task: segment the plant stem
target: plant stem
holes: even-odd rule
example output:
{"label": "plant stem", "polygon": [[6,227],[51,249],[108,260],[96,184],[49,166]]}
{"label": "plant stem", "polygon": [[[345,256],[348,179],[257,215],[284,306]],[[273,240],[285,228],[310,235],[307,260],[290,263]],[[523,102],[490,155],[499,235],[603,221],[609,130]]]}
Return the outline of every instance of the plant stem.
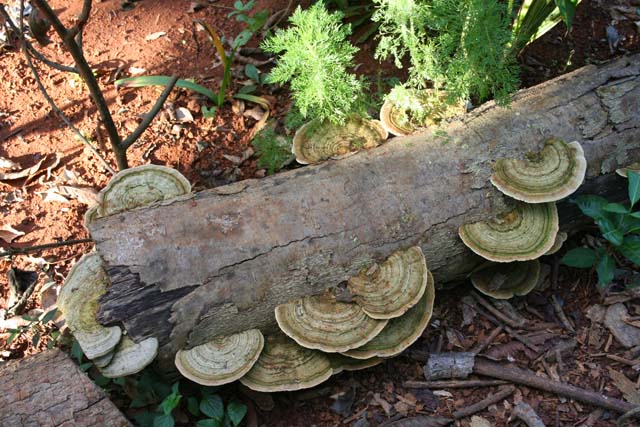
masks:
{"label": "plant stem", "polygon": [[86,238],[88,239],[75,239],[59,242],[55,242],[39,245],[22,248],[18,248],[10,247],[6,252],[0,253],[0,256],[5,257],[10,257],[16,255],[20,255],[29,253],[36,252],[47,249],[55,248],[65,246],[88,243],[93,243],[92,239]]}

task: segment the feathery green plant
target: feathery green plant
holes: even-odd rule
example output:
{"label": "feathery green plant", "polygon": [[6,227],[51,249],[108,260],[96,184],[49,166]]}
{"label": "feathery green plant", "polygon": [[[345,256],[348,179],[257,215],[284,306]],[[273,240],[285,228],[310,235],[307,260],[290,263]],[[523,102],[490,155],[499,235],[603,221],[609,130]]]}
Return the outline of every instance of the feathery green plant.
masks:
{"label": "feathery green plant", "polygon": [[361,110],[364,83],[348,70],[353,64],[353,58],[358,49],[349,43],[350,26],[342,24],[341,20],[343,16],[341,12],[329,13],[321,3],[317,3],[304,11],[299,6],[290,18],[290,27],[285,30],[279,30],[262,43],[263,50],[280,55],[277,60],[276,65],[270,73],[269,82],[280,83],[289,82],[295,104],[304,117],[310,117],[343,124],[347,115]]}

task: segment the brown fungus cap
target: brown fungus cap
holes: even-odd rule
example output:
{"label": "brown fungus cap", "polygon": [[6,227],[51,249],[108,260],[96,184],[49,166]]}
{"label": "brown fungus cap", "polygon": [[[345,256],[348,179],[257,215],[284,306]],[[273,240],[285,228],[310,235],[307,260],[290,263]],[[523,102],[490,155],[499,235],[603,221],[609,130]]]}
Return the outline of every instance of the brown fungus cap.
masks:
{"label": "brown fungus cap", "polygon": [[158,340],[154,337],[148,338],[138,343],[136,343],[127,336],[124,336],[115,350],[114,355],[110,363],[100,370],[103,376],[110,378],[124,377],[139,372],[151,363],[157,355],[158,347]]}
{"label": "brown fungus cap", "polygon": [[329,353],[342,352],[358,347],[371,340],[382,331],[387,322],[369,317],[359,305],[353,303],[337,302],[333,296],[328,295],[305,297],[276,307],[275,312],[276,321],[283,332],[303,347],[321,350]]}
{"label": "brown fungus cap", "polygon": [[278,334],[265,337],[265,344],[262,353],[252,368],[244,377],[240,378],[240,383],[253,390],[263,392],[292,391],[313,387],[325,381],[332,375],[333,371],[328,355],[319,351],[305,348],[300,346],[284,334]]}
{"label": "brown fungus cap", "polygon": [[545,143],[544,147],[540,152],[529,154],[525,160],[515,159],[499,159],[494,166],[491,181],[501,192],[513,198],[530,203],[545,203],[559,200],[575,192],[584,180],[587,164],[582,147],[578,142],[567,143],[557,139],[551,139]]}
{"label": "brown fungus cap", "polygon": [[201,385],[214,386],[226,384],[234,381],[245,375],[252,367],[257,360],[264,346],[264,339],[262,333],[256,328],[236,334],[218,338],[188,350],[178,351],[175,358],[175,365],[183,376]]}
{"label": "brown fungus cap", "polygon": [[331,353],[329,357],[333,371],[333,375],[339,374],[343,371],[353,371],[366,369],[377,365],[383,362],[385,359],[378,357],[373,357],[366,359],[356,359],[337,353]]}
{"label": "brown fungus cap", "polygon": [[376,356],[381,357],[392,357],[401,353],[418,339],[422,334],[426,328],[432,315],[435,297],[435,288],[432,274],[429,271],[426,291],[418,303],[401,316],[397,318],[391,319],[387,325],[379,335],[369,342],[362,346],[344,353],[343,354],[349,357],[359,359],[368,359]]}
{"label": "brown fungus cap", "polygon": [[489,221],[464,225],[459,228],[459,235],[467,247],[484,258],[496,262],[502,262],[525,261],[538,258],[546,253],[554,244],[559,227],[558,213],[555,203],[533,204],[518,202],[513,210]]}
{"label": "brown fungus cap", "polygon": [[189,181],[177,171],[171,168],[155,165],[145,165],[128,169],[120,172],[112,178],[106,187],[99,192],[97,213],[85,218],[85,223],[96,218],[107,216],[157,202],[174,198],[188,193],[192,190]]}
{"label": "brown fungus cap", "polygon": [[401,316],[421,299],[427,286],[428,272],[425,259],[420,247],[416,246],[405,250],[395,252],[383,263],[353,277],[348,281],[348,288],[357,304],[361,306],[368,316],[378,319],[389,319]]}
{"label": "brown fungus cap", "polygon": [[569,235],[565,232],[561,231],[557,233],[553,246],[543,255],[552,255],[558,252],[562,247],[564,243],[567,239]]}
{"label": "brown fungus cap", "polygon": [[328,122],[311,121],[298,129],[294,137],[292,151],[298,163],[305,164],[312,164],[335,157],[378,146],[389,136],[378,120],[370,120],[353,116],[348,118],[344,125],[339,125]]}
{"label": "brown fungus cap", "polygon": [[73,266],[68,275],[58,297],[58,306],[65,316],[65,321],[69,328],[76,338],[86,356],[90,359],[94,359],[106,355],[114,349],[120,340],[122,332],[118,326],[106,327],[99,324],[96,320],[99,298],[104,294],[109,283],[109,279],[104,269],[102,260],[98,254],[94,252],[85,255]]}
{"label": "brown fungus cap", "polygon": [[496,299],[509,299],[515,296],[522,296],[527,294],[533,290],[536,286],[540,275],[541,267],[540,261],[536,259],[530,261],[509,263],[507,264],[494,264],[481,270],[474,272],[471,276],[471,281],[475,288],[482,293]]}

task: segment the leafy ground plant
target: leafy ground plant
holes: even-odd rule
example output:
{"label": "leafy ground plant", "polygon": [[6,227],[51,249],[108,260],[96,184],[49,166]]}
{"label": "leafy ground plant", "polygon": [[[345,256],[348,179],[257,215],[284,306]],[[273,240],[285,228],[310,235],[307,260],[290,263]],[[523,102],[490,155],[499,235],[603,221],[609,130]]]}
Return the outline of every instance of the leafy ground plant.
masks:
{"label": "leafy ground plant", "polygon": [[363,110],[362,100],[364,84],[355,74],[349,73],[348,69],[353,66],[353,57],[358,50],[347,39],[351,32],[349,25],[342,24],[343,13],[339,12],[329,13],[321,3],[317,3],[305,11],[298,7],[290,18],[290,27],[285,30],[279,30],[261,44],[264,51],[280,55],[277,60],[277,64],[270,73],[269,83],[290,83],[292,94],[296,107],[304,117],[311,117],[336,123],[344,123],[348,114]]}
{"label": "leafy ground plant", "polygon": [[629,202],[628,206],[618,203],[611,203],[602,197],[591,195],[587,195],[576,198],[575,202],[584,214],[593,219],[597,225],[606,243],[593,249],[584,247],[575,248],[567,252],[561,261],[566,265],[578,268],[595,268],[598,276],[598,284],[602,287],[606,286],[612,282],[616,274],[616,260],[620,255],[637,266],[640,266],[640,211],[633,210],[636,203],[640,198],[640,174],[629,170],[628,175],[628,192]]}
{"label": "leafy ground plant", "polygon": [[278,135],[270,125],[263,129],[253,138],[252,143],[258,157],[257,164],[258,168],[266,168],[269,175],[271,175],[282,168],[292,157],[291,149],[292,143],[291,138],[282,135]]}

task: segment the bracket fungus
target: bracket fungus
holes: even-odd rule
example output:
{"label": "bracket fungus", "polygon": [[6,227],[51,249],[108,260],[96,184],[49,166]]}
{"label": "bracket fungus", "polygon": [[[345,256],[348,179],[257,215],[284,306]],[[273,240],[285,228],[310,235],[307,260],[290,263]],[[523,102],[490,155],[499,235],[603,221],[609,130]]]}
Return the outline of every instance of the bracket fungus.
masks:
{"label": "bracket fungus", "polygon": [[127,336],[124,336],[115,350],[111,362],[106,366],[100,369],[102,375],[108,378],[116,378],[134,374],[139,372],[152,362],[157,355],[158,347],[158,340],[154,337],[148,338],[138,343],[136,343]]}
{"label": "bracket fungus", "polygon": [[567,239],[569,235],[565,232],[561,231],[557,233],[553,246],[543,255],[552,255],[558,252],[562,247],[564,243]]}
{"label": "bracket fungus", "polygon": [[447,92],[432,89],[420,90],[413,90],[397,86],[386,98],[380,110],[380,120],[384,128],[391,134],[398,136],[403,136],[411,134],[420,128],[436,125],[441,121],[465,113],[466,109],[464,104],[451,105],[446,102]]}
{"label": "bracket fungus", "polygon": [[276,321],[283,332],[303,347],[320,350],[330,353],[343,352],[360,346],[371,340],[382,331],[388,321],[374,319],[368,316],[358,304],[338,302],[330,295],[305,297],[276,307],[275,312]]}
{"label": "bracket fungus", "polygon": [[305,164],[312,164],[338,156],[345,155],[363,149],[372,148],[377,146],[387,139],[388,134],[379,121],[366,119],[351,115],[343,125],[339,125],[328,122],[320,122],[316,120],[307,123],[298,129],[293,139],[292,151],[298,163]]}
{"label": "bracket fungus", "polygon": [[509,299],[515,296],[523,296],[529,293],[536,287],[540,275],[541,267],[540,261],[536,259],[531,261],[508,263],[510,264],[495,264],[475,272],[471,276],[471,281],[473,285],[477,290],[486,295],[496,299]]}
{"label": "bracket fungus", "polygon": [[199,384],[209,386],[223,385],[234,381],[245,375],[256,362],[264,346],[264,339],[262,333],[256,328],[236,334],[218,338],[188,350],[181,350],[177,352],[175,359],[175,365],[183,376]]}
{"label": "bracket fungus", "polygon": [[464,225],[459,228],[459,234],[464,244],[477,254],[486,259],[497,262],[525,261],[538,258],[551,249],[554,244],[559,228],[559,222],[557,209],[554,203],[532,204],[517,202],[516,208],[489,221]]}
{"label": "bracket fungus", "polygon": [[428,271],[428,278],[426,290],[418,303],[401,316],[390,320],[387,325],[378,336],[361,347],[342,353],[346,356],[357,359],[369,359],[373,357],[392,357],[401,353],[418,339],[422,334],[426,328],[431,318],[433,311],[435,296],[435,289],[433,275]]}
{"label": "bracket fungus", "polygon": [[359,274],[349,279],[348,288],[357,304],[361,306],[366,314],[373,318],[380,319],[389,319],[401,316],[421,299],[427,287],[428,271],[425,259],[420,247],[416,246],[403,251],[398,251],[394,253],[380,265],[375,265],[367,271]]}
{"label": "bracket fungus", "polygon": [[265,337],[264,349],[257,361],[248,373],[240,379],[241,383],[252,390],[264,392],[293,391],[313,387],[327,380],[334,373],[328,355],[319,351],[305,348],[283,334]]}
{"label": "bracket fungus", "polygon": [[192,190],[189,181],[177,171],[167,167],[150,164],[124,170],[120,172],[112,178],[105,188],[100,191],[98,199],[98,208],[96,213],[85,218],[85,222],[99,217],[103,217],[139,207],[148,205],[159,201],[171,199],[188,193]]}
{"label": "bracket fungus", "polygon": [[68,275],[58,297],[58,306],[64,314],[66,323],[77,340],[86,356],[90,359],[96,359],[109,353],[116,347],[121,337],[121,330],[118,326],[106,327],[99,324],[96,319],[99,298],[105,293],[109,280],[107,273],[104,269],[102,260],[98,254],[94,252],[85,255],[73,266]]}
{"label": "bracket fungus", "polygon": [[587,164],[581,145],[576,141],[568,143],[557,139],[550,139],[540,152],[528,154],[526,160],[516,159],[499,159],[494,166],[491,181],[493,185],[505,194],[515,199],[530,203],[545,203],[559,200],[575,192],[584,180]]}
{"label": "bracket fungus", "polygon": [[385,359],[378,357],[373,357],[365,359],[356,359],[337,353],[331,353],[329,357],[333,371],[333,375],[339,374],[343,371],[353,371],[366,369],[377,365],[383,362]]}

